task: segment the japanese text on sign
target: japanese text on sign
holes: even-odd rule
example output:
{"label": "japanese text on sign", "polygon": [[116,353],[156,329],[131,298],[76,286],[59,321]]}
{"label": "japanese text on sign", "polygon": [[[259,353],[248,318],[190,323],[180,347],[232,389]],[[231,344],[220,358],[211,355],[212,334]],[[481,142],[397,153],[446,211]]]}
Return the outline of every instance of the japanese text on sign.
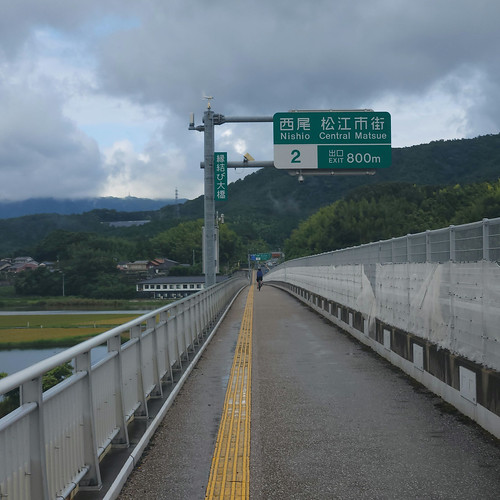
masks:
{"label": "japanese text on sign", "polygon": [[277,113],[274,117],[274,144],[386,144],[391,142],[390,114],[384,112],[315,112],[313,113]]}
{"label": "japanese text on sign", "polygon": [[227,152],[214,152],[214,190],[215,201],[227,201]]}

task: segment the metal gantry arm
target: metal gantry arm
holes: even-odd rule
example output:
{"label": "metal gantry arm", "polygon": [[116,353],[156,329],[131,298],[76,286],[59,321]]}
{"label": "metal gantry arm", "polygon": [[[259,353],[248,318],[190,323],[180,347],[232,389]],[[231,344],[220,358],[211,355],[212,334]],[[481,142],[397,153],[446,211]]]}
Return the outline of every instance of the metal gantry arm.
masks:
{"label": "metal gantry arm", "polygon": [[[204,241],[205,283],[206,287],[213,286],[216,282],[216,272],[217,266],[216,257],[216,234],[214,180],[214,154],[215,150],[214,141],[214,126],[226,123],[238,123],[273,122],[273,116],[255,117],[227,117],[221,114],[216,114],[211,110],[210,101],[210,97],[207,108],[203,116],[203,125],[195,126],[194,119],[194,113],[191,114],[189,126],[189,130],[204,132],[204,162],[202,162],[204,170],[204,228],[205,226]],[[274,162],[242,162],[240,166],[256,168],[263,166],[269,167],[274,166]],[[231,164],[236,162],[228,162]]]}

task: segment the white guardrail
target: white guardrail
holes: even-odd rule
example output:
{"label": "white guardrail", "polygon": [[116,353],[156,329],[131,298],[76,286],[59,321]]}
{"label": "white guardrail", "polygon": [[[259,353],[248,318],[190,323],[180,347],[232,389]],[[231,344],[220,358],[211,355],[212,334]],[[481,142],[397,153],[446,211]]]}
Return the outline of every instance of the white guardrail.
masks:
{"label": "white guardrail", "polygon": [[295,259],[286,262],[279,267],[286,267],[364,264],[430,263],[457,262],[476,262],[482,260],[500,262],[500,218],[494,219],[484,219],[478,222],[432,230],[362,245]]}
{"label": "white guardrail", "polygon": [[[148,417],[147,399],[162,395],[162,382],[173,379],[173,370],[179,367],[212,326],[231,300],[248,281],[240,278],[233,278],[189,297],[149,313],[75,346],[19,372],[0,380],[0,397],[13,390],[20,389],[20,407],[0,419],[0,499],[25,500],[67,498],[76,487],[97,489],[101,486],[100,460],[112,445],[127,447],[129,443],[127,425],[136,416]],[[42,392],[42,375],[67,361],[73,362],[74,374],[46,392]],[[107,353],[103,359],[91,366],[91,349],[107,344]]]}
{"label": "white guardrail", "polygon": [[365,329],[372,331],[378,322],[410,333],[475,362],[498,371],[500,367],[500,335],[497,328],[500,315],[500,217],[463,225],[434,230],[288,261],[273,269],[267,276],[268,280],[281,281],[301,288],[361,314],[366,324]]}
{"label": "white guardrail", "polygon": [[500,299],[500,218],[450,227],[292,260],[275,267],[266,275],[265,280],[285,289],[437,394],[500,439]]}

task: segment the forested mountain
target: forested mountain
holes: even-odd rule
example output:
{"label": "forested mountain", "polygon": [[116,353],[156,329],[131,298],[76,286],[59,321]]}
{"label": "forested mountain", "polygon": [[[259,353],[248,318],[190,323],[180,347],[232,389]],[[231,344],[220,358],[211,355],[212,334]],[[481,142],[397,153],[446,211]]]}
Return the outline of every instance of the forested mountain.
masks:
{"label": "forested mountain", "polygon": [[[364,186],[370,186],[388,183],[401,182],[420,185],[443,186],[484,181],[496,181],[500,176],[500,134],[464,140],[441,141],[405,148],[394,148],[392,167],[378,170],[375,176],[306,176],[303,185],[296,178],[274,168],[262,169],[230,185],[227,202],[217,202],[216,209],[225,214],[225,220],[241,237],[251,239],[259,236],[275,248],[282,247],[284,241],[298,224],[320,209],[344,197],[354,190]],[[180,206],[180,217],[194,218],[203,216],[203,199],[199,198]],[[159,211],[163,218],[170,221],[174,215],[173,207],[164,207]]]}
{"label": "forested mountain", "polygon": [[322,208],[306,220],[301,222],[284,245],[286,255],[288,259],[340,249],[367,243],[444,227],[451,225],[459,225],[500,216],[500,181],[441,187],[399,183],[391,183],[362,187],[352,192],[344,198]]}
{"label": "forested mountain", "polygon": [[[271,249],[283,248],[284,243],[294,229],[303,221],[323,207],[343,198],[356,189],[389,183],[401,182],[425,186],[446,186],[458,184],[462,186],[473,182],[496,181],[500,176],[500,134],[464,140],[441,141],[405,148],[393,148],[393,160],[391,168],[381,169],[373,176],[307,176],[301,185],[296,178],[274,168],[262,169],[228,186],[228,202],[218,202],[215,209],[224,214],[227,227],[240,237],[242,246],[254,250],[261,246]],[[136,247],[145,251],[149,239],[184,222],[203,218],[203,196],[176,206],[165,206],[159,210],[125,214],[114,210],[95,210],[79,215],[29,215],[19,218],[0,220],[0,257],[22,253],[26,254],[46,236],[56,229],[78,232],[92,232],[106,236],[125,238],[137,243]],[[149,223],[139,227],[123,228],[111,228],[106,221],[149,219]]]}

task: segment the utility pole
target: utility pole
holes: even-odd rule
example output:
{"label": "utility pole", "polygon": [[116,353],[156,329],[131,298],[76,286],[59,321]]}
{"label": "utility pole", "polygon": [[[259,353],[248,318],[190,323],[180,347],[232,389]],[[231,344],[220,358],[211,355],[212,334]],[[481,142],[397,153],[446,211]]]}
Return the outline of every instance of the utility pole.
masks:
{"label": "utility pole", "polygon": [[214,114],[211,108],[209,99],[207,109],[204,114],[203,120],[204,126],[204,159],[205,163],[204,176],[204,201],[205,253],[205,284],[207,288],[216,283],[215,238],[216,238],[215,225],[214,160]]}
{"label": "utility pole", "polygon": [[[214,97],[206,97],[208,104],[203,116],[203,125],[195,126],[194,121],[194,113],[191,113],[189,129],[204,132],[204,162],[201,164],[204,169],[204,246],[205,286],[208,288],[216,283],[216,271],[217,267],[216,256],[216,246],[217,242],[215,204],[214,158],[215,147],[214,142],[214,126],[223,124],[229,122],[272,122],[274,117],[226,117],[220,114],[216,114],[212,111],[210,102]],[[273,162],[265,162],[265,165],[255,162],[242,162],[237,166],[257,168],[263,166],[273,166]]]}

